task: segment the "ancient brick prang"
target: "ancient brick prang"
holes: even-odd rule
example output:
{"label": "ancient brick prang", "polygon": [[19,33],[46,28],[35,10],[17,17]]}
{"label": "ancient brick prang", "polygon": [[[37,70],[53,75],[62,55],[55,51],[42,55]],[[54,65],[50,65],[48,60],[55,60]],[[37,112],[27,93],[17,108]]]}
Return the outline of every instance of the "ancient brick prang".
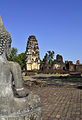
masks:
{"label": "ancient brick prang", "polygon": [[33,36],[29,36],[27,43],[26,52],[26,67],[27,71],[35,70],[39,70],[40,68],[40,63],[39,50],[38,43],[35,36],[31,35]]}

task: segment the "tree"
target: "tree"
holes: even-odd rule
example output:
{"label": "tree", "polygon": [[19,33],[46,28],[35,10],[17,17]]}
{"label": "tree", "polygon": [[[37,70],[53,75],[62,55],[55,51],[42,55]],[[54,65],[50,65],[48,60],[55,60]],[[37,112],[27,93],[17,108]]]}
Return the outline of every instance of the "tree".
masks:
{"label": "tree", "polygon": [[25,69],[26,63],[25,64],[26,54],[24,53],[20,53],[22,54],[18,54],[18,58],[17,61],[20,65],[22,70],[24,67]]}
{"label": "tree", "polygon": [[47,52],[44,57],[42,61],[41,59],[40,65],[40,69],[43,69],[45,65],[49,65],[48,64],[51,66],[54,62],[54,56],[55,52],[53,51],[47,51]]}
{"label": "tree", "polygon": [[48,57],[48,63],[51,65],[53,62],[55,52],[53,51],[47,51]]}
{"label": "tree", "polygon": [[15,60],[17,56],[17,50],[18,52],[17,48],[12,47],[10,57],[7,59],[10,61],[15,61]]}
{"label": "tree", "polygon": [[17,49],[13,47],[11,50],[11,53],[9,58],[8,59],[9,61],[13,61],[19,63],[21,67],[21,69],[25,68],[25,61],[26,57],[25,53],[23,53],[17,54],[18,49],[17,51]]}

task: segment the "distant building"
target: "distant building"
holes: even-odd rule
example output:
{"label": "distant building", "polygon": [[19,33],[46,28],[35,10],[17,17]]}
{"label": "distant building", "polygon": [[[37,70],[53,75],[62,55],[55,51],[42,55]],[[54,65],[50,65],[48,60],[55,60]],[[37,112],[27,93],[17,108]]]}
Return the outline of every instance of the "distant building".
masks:
{"label": "distant building", "polygon": [[63,57],[61,55],[57,54],[56,59],[55,58],[54,63],[52,67],[53,70],[63,70],[63,69],[65,66],[63,61]]}
{"label": "distant building", "polygon": [[56,62],[62,64],[63,64],[63,57],[61,55],[57,54],[56,58]]}
{"label": "distant building", "polygon": [[75,71],[75,66],[72,61],[65,61],[65,70],[70,71],[68,72]]}
{"label": "distant building", "polygon": [[27,71],[38,70],[40,69],[40,61],[39,50],[38,43],[35,36],[31,35],[33,36],[29,36],[27,43],[26,52],[26,67]]}
{"label": "distant building", "polygon": [[77,60],[76,63],[76,71],[78,72],[82,72],[82,63],[81,65],[79,60]]}
{"label": "distant building", "polygon": [[80,61],[78,59],[76,62],[76,65],[80,65]]}

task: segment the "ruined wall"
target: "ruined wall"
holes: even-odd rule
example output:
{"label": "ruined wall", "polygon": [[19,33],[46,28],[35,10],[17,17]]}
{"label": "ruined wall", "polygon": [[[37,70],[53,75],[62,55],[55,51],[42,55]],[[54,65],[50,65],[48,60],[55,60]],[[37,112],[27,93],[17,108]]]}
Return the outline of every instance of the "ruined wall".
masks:
{"label": "ruined wall", "polygon": [[76,71],[78,72],[82,72],[82,64],[78,65],[76,65]]}

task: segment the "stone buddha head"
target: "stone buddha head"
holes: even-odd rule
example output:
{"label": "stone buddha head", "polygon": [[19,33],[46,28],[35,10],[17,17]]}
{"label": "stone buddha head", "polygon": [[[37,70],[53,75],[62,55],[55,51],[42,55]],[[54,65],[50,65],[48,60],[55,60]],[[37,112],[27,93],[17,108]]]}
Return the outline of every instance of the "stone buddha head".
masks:
{"label": "stone buddha head", "polygon": [[3,23],[1,17],[0,18],[0,56],[4,54],[4,55],[6,58],[9,57],[11,49],[11,40],[12,42],[10,34],[6,31],[3,25]]}

